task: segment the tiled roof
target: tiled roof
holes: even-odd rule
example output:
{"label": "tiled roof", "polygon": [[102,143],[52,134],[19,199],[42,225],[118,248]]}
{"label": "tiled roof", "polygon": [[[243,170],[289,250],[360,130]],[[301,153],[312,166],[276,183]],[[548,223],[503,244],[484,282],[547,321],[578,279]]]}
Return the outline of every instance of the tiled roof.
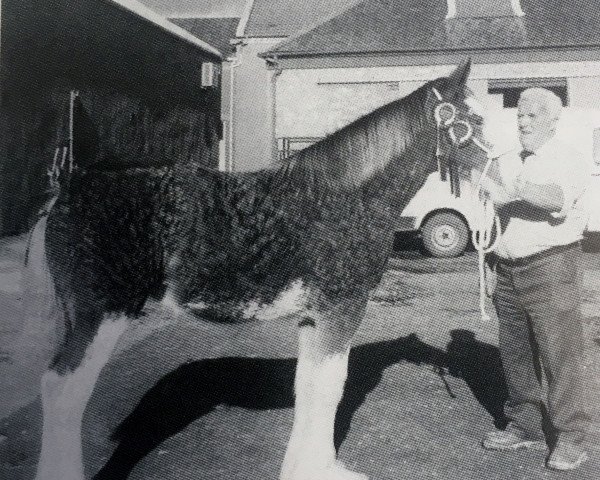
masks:
{"label": "tiled roof", "polygon": [[236,29],[240,19],[238,18],[171,18],[171,22],[186,30],[196,37],[213,46],[225,57],[229,56],[233,53],[233,49],[229,41],[235,38]]}
{"label": "tiled roof", "polygon": [[520,0],[525,16],[487,17],[465,17],[446,20],[447,4],[446,0],[366,0],[349,8],[339,15],[320,24],[308,31],[292,36],[274,47],[269,53],[275,53],[280,56],[291,55],[340,54],[390,52],[418,52],[456,50],[479,50],[525,48],[600,46],[600,11],[596,4],[597,0]]}
{"label": "tiled roof", "polygon": [[252,37],[286,37],[306,28],[321,22],[354,4],[360,0],[254,0],[245,29],[245,36]]}

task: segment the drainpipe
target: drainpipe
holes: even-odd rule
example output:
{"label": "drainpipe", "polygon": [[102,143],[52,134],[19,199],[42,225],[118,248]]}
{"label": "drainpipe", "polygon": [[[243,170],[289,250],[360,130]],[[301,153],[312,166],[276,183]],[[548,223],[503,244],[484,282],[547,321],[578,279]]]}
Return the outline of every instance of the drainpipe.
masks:
{"label": "drainpipe", "polygon": [[272,144],[272,162],[276,162],[278,158],[277,130],[277,117],[276,113],[277,103],[277,80],[282,71],[279,65],[276,57],[271,57],[267,59],[269,66],[271,69],[271,83],[270,87],[271,105],[271,122]]}
{"label": "drainpipe", "polygon": [[229,93],[230,97],[229,106],[229,120],[228,143],[228,159],[226,167],[226,170],[230,172],[234,170],[234,113],[235,91],[235,69],[241,65],[241,49],[246,43],[242,40],[237,41],[233,41],[235,46],[235,55],[227,59],[231,61],[230,72],[230,80]]}

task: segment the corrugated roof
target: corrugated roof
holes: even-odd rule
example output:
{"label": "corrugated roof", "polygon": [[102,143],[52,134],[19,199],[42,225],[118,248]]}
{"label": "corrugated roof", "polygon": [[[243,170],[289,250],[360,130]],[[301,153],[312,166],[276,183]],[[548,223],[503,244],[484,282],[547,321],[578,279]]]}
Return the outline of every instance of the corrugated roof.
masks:
{"label": "corrugated roof", "polygon": [[244,35],[250,37],[286,37],[306,28],[321,22],[354,4],[360,0],[254,0],[245,29]]}
{"label": "corrugated roof", "polygon": [[448,50],[489,50],[496,49],[600,46],[600,13],[595,0],[522,0],[521,5],[526,16],[467,18],[457,18],[446,20],[447,4],[445,0],[367,0],[353,6],[331,19],[320,24],[308,31],[293,36],[283,41],[268,52],[281,56],[290,55],[346,54],[361,53],[443,51]]}
{"label": "corrugated roof", "polygon": [[240,19],[238,18],[172,18],[170,21],[189,32],[196,37],[208,43],[220,51],[224,57],[228,57],[234,52],[230,40],[235,38],[236,29]]}

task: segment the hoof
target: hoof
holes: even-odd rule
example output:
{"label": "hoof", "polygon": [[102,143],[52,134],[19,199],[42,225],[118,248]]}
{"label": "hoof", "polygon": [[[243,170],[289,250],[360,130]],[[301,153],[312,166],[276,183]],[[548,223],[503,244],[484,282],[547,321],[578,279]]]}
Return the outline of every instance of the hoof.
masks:
{"label": "hoof", "polygon": [[336,461],[333,465],[322,469],[318,469],[313,466],[309,465],[305,468],[297,468],[293,471],[282,474],[280,480],[368,480],[367,476],[363,474],[349,470],[345,466],[342,462]]}
{"label": "hoof", "polygon": [[348,469],[345,466],[342,461],[336,461],[335,465],[331,468],[332,472],[332,476],[327,478],[331,478],[337,480],[368,480],[368,476]]}

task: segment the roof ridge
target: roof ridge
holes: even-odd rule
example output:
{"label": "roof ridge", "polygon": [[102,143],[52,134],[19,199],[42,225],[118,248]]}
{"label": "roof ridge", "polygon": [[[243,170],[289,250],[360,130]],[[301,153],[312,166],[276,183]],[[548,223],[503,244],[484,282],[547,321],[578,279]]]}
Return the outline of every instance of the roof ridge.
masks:
{"label": "roof ridge", "polygon": [[[405,0],[398,2],[387,0],[365,0],[354,2],[347,8],[307,29],[303,29],[276,44],[260,55],[264,58],[272,57],[338,55],[358,55],[366,53],[395,53],[440,52],[464,50],[488,51],[495,50],[563,48],[600,46],[600,10],[590,10],[585,22],[580,21],[576,11],[564,7],[561,0],[531,0],[525,5],[527,16],[465,17],[445,18],[446,13],[439,0]],[[573,0],[581,9],[598,0]],[[549,38],[544,32],[555,29],[557,34]],[[552,4],[554,9],[543,7]]]}

